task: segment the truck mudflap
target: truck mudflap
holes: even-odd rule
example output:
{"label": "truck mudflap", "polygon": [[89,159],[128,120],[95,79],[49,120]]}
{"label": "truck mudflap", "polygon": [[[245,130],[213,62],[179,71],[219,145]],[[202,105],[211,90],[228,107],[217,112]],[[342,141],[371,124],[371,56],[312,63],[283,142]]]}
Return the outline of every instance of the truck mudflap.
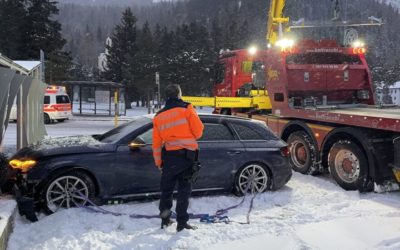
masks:
{"label": "truck mudflap", "polygon": [[400,137],[398,137],[393,140],[394,146],[394,162],[393,167],[392,169],[397,182],[400,183]]}

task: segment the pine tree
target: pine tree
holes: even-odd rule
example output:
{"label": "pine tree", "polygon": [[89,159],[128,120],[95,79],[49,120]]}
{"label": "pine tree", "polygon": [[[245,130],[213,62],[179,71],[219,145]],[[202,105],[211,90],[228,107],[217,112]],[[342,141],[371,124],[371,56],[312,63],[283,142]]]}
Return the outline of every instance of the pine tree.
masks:
{"label": "pine tree", "polygon": [[58,14],[58,9],[55,2],[47,0],[26,0],[27,13],[25,18],[23,18],[23,28],[19,31],[22,35],[22,39],[18,49],[20,60],[38,60],[40,55],[40,50],[45,51],[46,67],[46,82],[51,83],[54,81],[64,80],[68,79],[68,71],[71,66],[71,59],[68,53],[62,50],[67,40],[62,38],[61,31],[61,25],[58,21],[54,20],[54,15]]}
{"label": "pine tree", "polygon": [[[137,44],[138,50],[136,54],[134,60],[135,66],[135,83],[139,92],[142,97],[148,97],[146,95],[151,95],[155,86],[155,74],[157,67],[156,53],[154,41],[152,32],[151,32],[149,23],[147,21],[141,30],[138,34]],[[142,103],[144,103],[143,98],[142,99]]]}
{"label": "pine tree", "polygon": [[220,25],[219,19],[217,16],[212,22],[211,34],[211,38],[213,42],[213,45],[215,53],[218,54],[223,47],[224,32],[223,31]]}
{"label": "pine tree", "polygon": [[126,86],[126,91],[125,98],[126,108],[131,108],[131,102],[138,91],[134,83],[134,67],[136,67],[134,60],[136,51],[136,18],[129,7],[124,12],[120,23],[114,29],[114,31],[111,37],[112,41],[112,46],[108,46],[109,53],[107,56],[107,65],[108,69],[104,74],[105,78],[117,82],[124,83]]}
{"label": "pine tree", "polygon": [[55,2],[47,0],[27,0],[27,17],[25,21],[25,32],[24,43],[21,48],[24,54],[25,59],[37,59],[39,55],[39,51],[42,49],[47,53],[51,53],[55,51],[61,51],[66,42],[66,40],[62,38],[61,31],[61,24],[53,19],[54,15],[57,15],[59,11]]}
{"label": "pine tree", "polygon": [[23,27],[25,18],[27,14],[22,0],[0,0],[0,52],[10,58],[15,59],[20,59],[21,57],[19,49],[19,45],[22,44],[22,37],[23,33],[19,31],[21,31]]}
{"label": "pine tree", "polygon": [[157,71],[160,73],[160,82],[165,86],[169,84],[175,83],[174,78],[176,77],[176,73],[177,69],[174,64],[176,59],[174,55],[176,54],[177,49],[175,45],[176,43],[175,33],[171,31],[164,27],[161,32],[160,41],[156,52],[157,58],[156,60],[159,62]]}

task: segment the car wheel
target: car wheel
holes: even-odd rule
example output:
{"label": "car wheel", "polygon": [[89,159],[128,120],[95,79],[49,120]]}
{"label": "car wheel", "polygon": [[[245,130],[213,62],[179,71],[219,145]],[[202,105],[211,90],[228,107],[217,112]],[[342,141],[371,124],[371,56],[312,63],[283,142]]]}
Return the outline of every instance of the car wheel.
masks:
{"label": "car wheel", "polygon": [[318,172],[318,168],[316,164],[316,158],[317,154],[316,152],[316,148],[309,135],[303,131],[298,131],[291,134],[286,142],[290,145],[290,156],[289,160],[293,170],[299,172],[303,174],[314,174]]}
{"label": "car wheel", "polygon": [[367,162],[366,158],[364,154],[361,150],[354,142],[347,140],[340,140],[333,145],[330,150],[328,157],[328,164],[330,172],[332,176],[338,184],[341,187],[346,190],[355,190],[359,189],[367,175]]}
{"label": "car wheel", "polygon": [[[265,191],[269,188],[271,183],[271,179],[269,174],[267,170],[263,165],[256,163],[251,164],[247,165],[241,169],[238,173],[236,177],[234,190],[236,195],[244,195],[246,190],[251,193],[261,193]],[[249,180],[253,180],[250,183]]]}
{"label": "car wheel", "polygon": [[71,171],[58,176],[49,181],[44,189],[43,195],[44,195],[45,206],[44,207],[47,213],[52,213],[56,212],[60,209],[64,208],[68,208],[85,205],[87,203],[88,199],[92,200],[95,196],[95,186],[93,180],[86,174],[82,172],[76,171]]}
{"label": "car wheel", "polygon": [[48,124],[52,121],[51,120],[48,114],[46,113],[44,113],[44,124]]}

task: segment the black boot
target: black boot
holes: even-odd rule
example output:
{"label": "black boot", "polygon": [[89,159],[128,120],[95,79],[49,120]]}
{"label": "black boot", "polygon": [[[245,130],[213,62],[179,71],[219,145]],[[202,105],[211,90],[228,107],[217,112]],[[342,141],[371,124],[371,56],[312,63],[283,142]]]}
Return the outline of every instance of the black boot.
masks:
{"label": "black boot", "polygon": [[177,231],[179,232],[183,230],[184,229],[192,230],[196,230],[198,228],[195,226],[191,226],[190,224],[186,223],[184,224],[178,224],[177,227]]}
{"label": "black boot", "polygon": [[173,222],[170,218],[172,213],[170,210],[164,210],[164,211],[160,213],[160,216],[162,220],[161,225],[161,229],[164,229],[162,228],[167,227],[173,224]]}
{"label": "black boot", "polygon": [[161,229],[164,229],[162,228],[167,227],[173,224],[173,221],[169,218],[165,218],[167,219],[162,219],[161,225]]}

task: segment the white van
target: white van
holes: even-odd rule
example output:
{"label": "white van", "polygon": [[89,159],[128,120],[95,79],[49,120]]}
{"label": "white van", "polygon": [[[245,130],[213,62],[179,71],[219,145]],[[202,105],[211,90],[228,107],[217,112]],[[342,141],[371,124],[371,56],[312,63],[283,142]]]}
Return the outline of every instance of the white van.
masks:
{"label": "white van", "polygon": [[[70,100],[63,87],[55,86],[49,86],[46,91],[44,98],[44,124],[48,124],[55,121],[62,122],[69,119],[72,115],[72,108]],[[15,103],[11,110],[10,116],[9,120],[16,121],[17,119],[17,111]]]}

